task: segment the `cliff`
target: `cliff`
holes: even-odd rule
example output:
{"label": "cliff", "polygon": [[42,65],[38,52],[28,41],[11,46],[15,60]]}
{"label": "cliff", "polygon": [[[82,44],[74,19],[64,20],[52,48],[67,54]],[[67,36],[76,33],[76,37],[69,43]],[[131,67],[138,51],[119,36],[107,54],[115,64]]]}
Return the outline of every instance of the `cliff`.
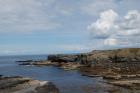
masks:
{"label": "cliff", "polygon": [[[88,53],[79,54],[67,55],[62,54],[61,56],[61,54],[57,55],[49,55],[48,58],[49,61],[54,62],[63,63],[61,62],[67,63],[72,62],[81,64],[89,67],[93,67],[100,68],[100,70],[101,70],[102,67],[104,69],[102,70],[107,70],[107,71],[111,69],[113,71],[116,73],[121,73],[125,74],[130,73],[140,73],[140,48],[125,48],[123,49],[107,50],[95,50]],[[100,71],[98,71],[100,72],[102,71]]]}
{"label": "cliff", "polygon": [[106,50],[96,51],[96,50],[89,53],[88,57],[88,61],[98,60],[102,60],[100,59],[104,60],[108,60],[112,62],[140,62],[140,48],[126,48],[122,49],[110,50]]}
{"label": "cliff", "polygon": [[140,62],[140,48],[124,48],[124,49],[108,50],[95,50],[91,52],[88,53],[68,55],[61,54],[55,55],[50,55],[48,56],[48,60],[52,61],[53,62],[79,62],[83,63],[82,62],[86,64],[86,63],[99,62]]}

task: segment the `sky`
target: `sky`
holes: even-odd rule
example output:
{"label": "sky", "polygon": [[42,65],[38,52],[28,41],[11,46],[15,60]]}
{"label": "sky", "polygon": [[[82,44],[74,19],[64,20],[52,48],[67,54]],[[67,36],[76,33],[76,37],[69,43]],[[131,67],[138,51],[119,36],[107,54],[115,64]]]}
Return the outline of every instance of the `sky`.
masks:
{"label": "sky", "polygon": [[14,55],[37,54],[45,54],[68,53],[76,53],[87,52],[92,50],[109,49],[121,48],[130,47],[140,47],[140,0],[0,0],[0,55]]}

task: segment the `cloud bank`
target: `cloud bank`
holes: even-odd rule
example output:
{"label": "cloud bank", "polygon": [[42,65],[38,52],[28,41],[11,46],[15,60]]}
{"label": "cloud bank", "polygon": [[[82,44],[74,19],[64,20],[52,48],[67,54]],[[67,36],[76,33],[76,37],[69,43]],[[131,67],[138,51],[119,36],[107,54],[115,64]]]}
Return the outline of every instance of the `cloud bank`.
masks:
{"label": "cloud bank", "polygon": [[117,47],[121,46],[125,46],[130,47],[128,46],[139,47],[140,45],[140,16],[140,12],[137,10],[130,10],[126,15],[122,17],[117,13],[113,10],[109,9],[109,10],[104,11],[100,13],[100,17],[94,22],[89,25],[88,25],[87,29],[92,33],[92,37],[98,39],[103,39],[104,43],[104,45],[111,46],[117,46]]}
{"label": "cloud bank", "polygon": [[32,31],[45,30],[53,28],[55,28],[56,25],[57,27],[57,23],[50,19],[51,15],[49,15],[49,8],[53,3],[54,0],[0,0],[0,32],[13,31],[18,31],[16,32],[25,31]]}
{"label": "cloud bank", "polygon": [[[139,6],[140,0],[0,0],[0,54],[20,54],[27,53],[25,54],[32,53],[55,53],[61,49],[61,52],[68,51],[86,51],[96,49],[116,48],[125,47],[140,47],[140,8]],[[89,39],[89,31],[92,38],[93,39]],[[88,27],[88,32],[87,30]]]}

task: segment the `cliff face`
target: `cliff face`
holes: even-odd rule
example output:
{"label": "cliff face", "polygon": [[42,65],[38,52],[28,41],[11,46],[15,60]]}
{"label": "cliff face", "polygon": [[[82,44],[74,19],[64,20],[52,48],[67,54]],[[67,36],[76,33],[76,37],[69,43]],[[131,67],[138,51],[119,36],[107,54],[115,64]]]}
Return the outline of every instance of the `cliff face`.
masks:
{"label": "cliff face", "polygon": [[122,72],[126,73],[131,72],[129,73],[137,72],[135,73],[140,73],[140,48],[126,48],[124,49],[108,50],[95,50],[91,52],[82,54],[70,55],[51,55],[47,58],[52,62],[60,62],[58,63],[65,62],[74,62],[79,63],[86,66],[91,67],[98,67],[105,68],[106,70],[110,69],[116,71],[114,72],[122,73]]}
{"label": "cliff face", "polygon": [[88,65],[88,58],[87,60],[88,54],[86,53],[84,54],[73,54],[67,55],[69,54],[64,55],[66,54],[51,55],[48,56],[48,60],[52,62],[59,62],[59,63],[63,62],[67,63],[70,62],[74,62],[86,65],[87,63]]}
{"label": "cliff face", "polygon": [[80,62],[84,64],[89,63],[96,62],[94,63],[98,62],[96,63],[105,62],[140,62],[140,48],[127,48],[123,49],[109,50],[96,50],[89,53],[82,54],[70,55],[63,55],[65,54],[61,55],[62,54],[56,55],[50,55],[48,56],[48,60],[52,61],[53,62]]}
{"label": "cliff face", "polygon": [[78,56],[79,55],[73,55],[63,54],[59,54],[57,55],[50,55],[48,56],[48,60],[52,61],[53,62],[72,62],[79,61],[77,60]]}
{"label": "cliff face", "polygon": [[88,61],[104,61],[119,62],[140,62],[140,48],[127,48],[125,49],[108,50],[98,51],[93,51],[89,53],[88,57]]}

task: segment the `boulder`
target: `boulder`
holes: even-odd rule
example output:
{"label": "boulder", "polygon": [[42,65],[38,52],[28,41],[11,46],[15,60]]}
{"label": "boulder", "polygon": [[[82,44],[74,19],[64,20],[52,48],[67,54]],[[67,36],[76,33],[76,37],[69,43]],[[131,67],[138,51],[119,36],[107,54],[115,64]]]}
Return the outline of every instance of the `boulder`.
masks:
{"label": "boulder", "polygon": [[56,86],[51,82],[49,82],[47,83],[42,86],[40,86],[35,89],[37,92],[35,93],[58,93],[59,91],[57,87],[56,89]]}

